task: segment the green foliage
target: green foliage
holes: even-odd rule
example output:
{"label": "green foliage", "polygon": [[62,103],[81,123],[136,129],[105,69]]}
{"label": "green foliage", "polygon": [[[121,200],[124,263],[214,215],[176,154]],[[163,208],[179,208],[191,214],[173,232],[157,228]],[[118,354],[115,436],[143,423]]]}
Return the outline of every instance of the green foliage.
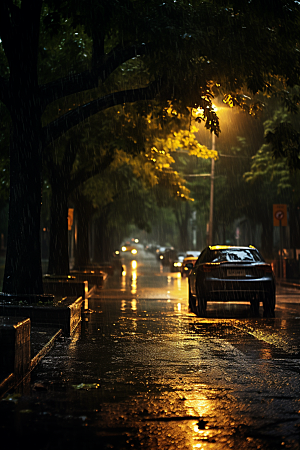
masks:
{"label": "green foliage", "polygon": [[[101,198],[97,199],[90,193],[94,203],[103,208],[115,201],[119,189],[141,199],[149,186],[161,186],[176,197],[188,199],[189,193],[180,174],[172,169],[173,150],[180,148],[202,157],[211,158],[211,151],[196,142],[191,129],[183,125],[191,110],[201,108],[203,114],[196,119],[218,136],[220,132],[219,118],[212,106],[212,99],[220,93],[231,106],[238,105],[256,115],[262,104],[244,96],[259,92],[280,96],[291,111],[297,109],[298,95],[286,95],[286,89],[299,84],[299,2],[278,1],[170,0],[162,2],[155,0],[51,0],[36,2],[3,0],[0,4],[0,99],[11,113],[13,129],[11,143],[17,142],[14,148],[19,157],[24,149],[17,139],[24,130],[25,136],[35,135],[26,148],[28,157],[35,154],[37,161],[42,151],[46,177],[59,180],[61,188],[68,193],[90,178],[104,171],[114,161],[109,177],[116,177],[114,182],[104,176],[101,181]],[[299,137],[288,124],[280,123],[267,137],[276,154],[287,158],[291,165],[297,165]],[[7,146],[7,128],[0,130],[1,150]],[[20,178],[12,188],[16,192],[25,192]],[[36,199],[36,211],[41,203],[36,191],[26,197]],[[37,233],[31,247],[38,250]],[[10,254],[11,267],[18,267],[13,262],[16,255]],[[28,243],[31,235],[19,234]],[[11,243],[17,239],[12,228]],[[237,172],[231,172],[233,180]],[[235,187],[240,186],[239,178]]]}
{"label": "green foliage", "polygon": [[300,169],[300,155],[299,151],[300,147],[300,133],[293,126],[290,122],[281,122],[275,126],[273,131],[269,131],[266,135],[266,139],[267,143],[271,145],[272,154],[275,158],[280,160],[284,159],[287,165],[293,170]]}
{"label": "green foliage", "polygon": [[286,189],[291,189],[291,169],[294,171],[300,168],[298,149],[299,149],[299,134],[295,128],[299,122],[299,118],[278,103],[270,102],[269,106],[271,114],[264,122],[264,130],[266,141],[253,157],[251,171],[245,173],[245,177],[246,181],[254,183],[258,181],[268,180],[276,184],[278,193]]}

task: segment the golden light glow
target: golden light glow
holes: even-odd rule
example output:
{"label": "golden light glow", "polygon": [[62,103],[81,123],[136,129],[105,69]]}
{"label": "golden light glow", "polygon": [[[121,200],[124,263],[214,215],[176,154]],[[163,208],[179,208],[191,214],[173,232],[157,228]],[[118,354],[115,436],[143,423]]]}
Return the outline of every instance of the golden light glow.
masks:
{"label": "golden light glow", "polygon": [[137,267],[137,263],[134,259],[131,263],[132,270],[131,279],[131,292],[132,294],[136,294],[137,290],[137,273],[136,269]]}
{"label": "golden light glow", "polygon": [[121,250],[124,252],[128,249],[127,248],[126,246],[122,246]]}
{"label": "golden light glow", "polygon": [[136,311],[137,309],[137,304],[136,299],[133,299],[131,302],[131,307],[132,311]]}
{"label": "golden light glow", "polygon": [[120,308],[122,312],[123,310],[123,313],[126,309],[126,300],[121,300],[121,308]]}
{"label": "golden light glow", "polygon": [[136,249],[132,249],[131,252],[133,254],[137,254],[137,250]]}
{"label": "golden light glow", "polygon": [[174,267],[181,267],[182,265],[182,263],[180,262],[175,262],[174,265]]}
{"label": "golden light glow", "polygon": [[126,269],[124,265],[123,268],[121,280],[121,291],[124,292],[126,291]]}

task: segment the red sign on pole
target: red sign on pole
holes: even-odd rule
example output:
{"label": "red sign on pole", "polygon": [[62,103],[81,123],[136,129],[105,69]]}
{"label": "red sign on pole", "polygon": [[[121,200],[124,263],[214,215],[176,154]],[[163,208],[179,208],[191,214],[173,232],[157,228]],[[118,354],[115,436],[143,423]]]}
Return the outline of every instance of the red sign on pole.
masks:
{"label": "red sign on pole", "polygon": [[273,225],[276,226],[286,226],[288,225],[287,216],[287,205],[285,204],[274,204],[273,207]]}

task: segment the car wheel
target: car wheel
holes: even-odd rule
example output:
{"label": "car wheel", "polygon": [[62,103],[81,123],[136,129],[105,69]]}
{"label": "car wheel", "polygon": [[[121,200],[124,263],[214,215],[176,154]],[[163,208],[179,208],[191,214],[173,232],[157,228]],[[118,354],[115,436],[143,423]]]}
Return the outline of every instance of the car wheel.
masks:
{"label": "car wheel", "polygon": [[251,314],[254,316],[259,316],[259,304],[260,304],[259,300],[253,299],[250,302],[250,306]]}
{"label": "car wheel", "polygon": [[263,316],[269,318],[274,318],[275,316],[275,293],[273,292],[265,296],[263,303],[264,312]]}
{"label": "car wheel", "polygon": [[188,293],[189,309],[190,311],[195,313],[195,298],[192,294],[191,292],[190,283],[188,285]]}
{"label": "car wheel", "polygon": [[206,314],[207,302],[201,293],[201,291],[199,288],[198,283],[196,283],[196,312],[197,316],[202,317],[206,317]]}

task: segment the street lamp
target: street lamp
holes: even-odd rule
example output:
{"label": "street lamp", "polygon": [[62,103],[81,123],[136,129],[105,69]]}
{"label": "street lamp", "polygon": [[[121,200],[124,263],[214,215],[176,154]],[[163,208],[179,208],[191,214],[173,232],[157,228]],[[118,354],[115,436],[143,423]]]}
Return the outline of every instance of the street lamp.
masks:
{"label": "street lamp", "polygon": [[[215,162],[214,158],[212,158],[211,163],[211,174],[210,179],[211,177],[210,196],[210,207],[209,224],[209,228],[208,245],[213,245],[213,218],[214,198],[214,187],[215,167]],[[213,131],[212,134],[212,150],[215,151],[215,135]]]}

